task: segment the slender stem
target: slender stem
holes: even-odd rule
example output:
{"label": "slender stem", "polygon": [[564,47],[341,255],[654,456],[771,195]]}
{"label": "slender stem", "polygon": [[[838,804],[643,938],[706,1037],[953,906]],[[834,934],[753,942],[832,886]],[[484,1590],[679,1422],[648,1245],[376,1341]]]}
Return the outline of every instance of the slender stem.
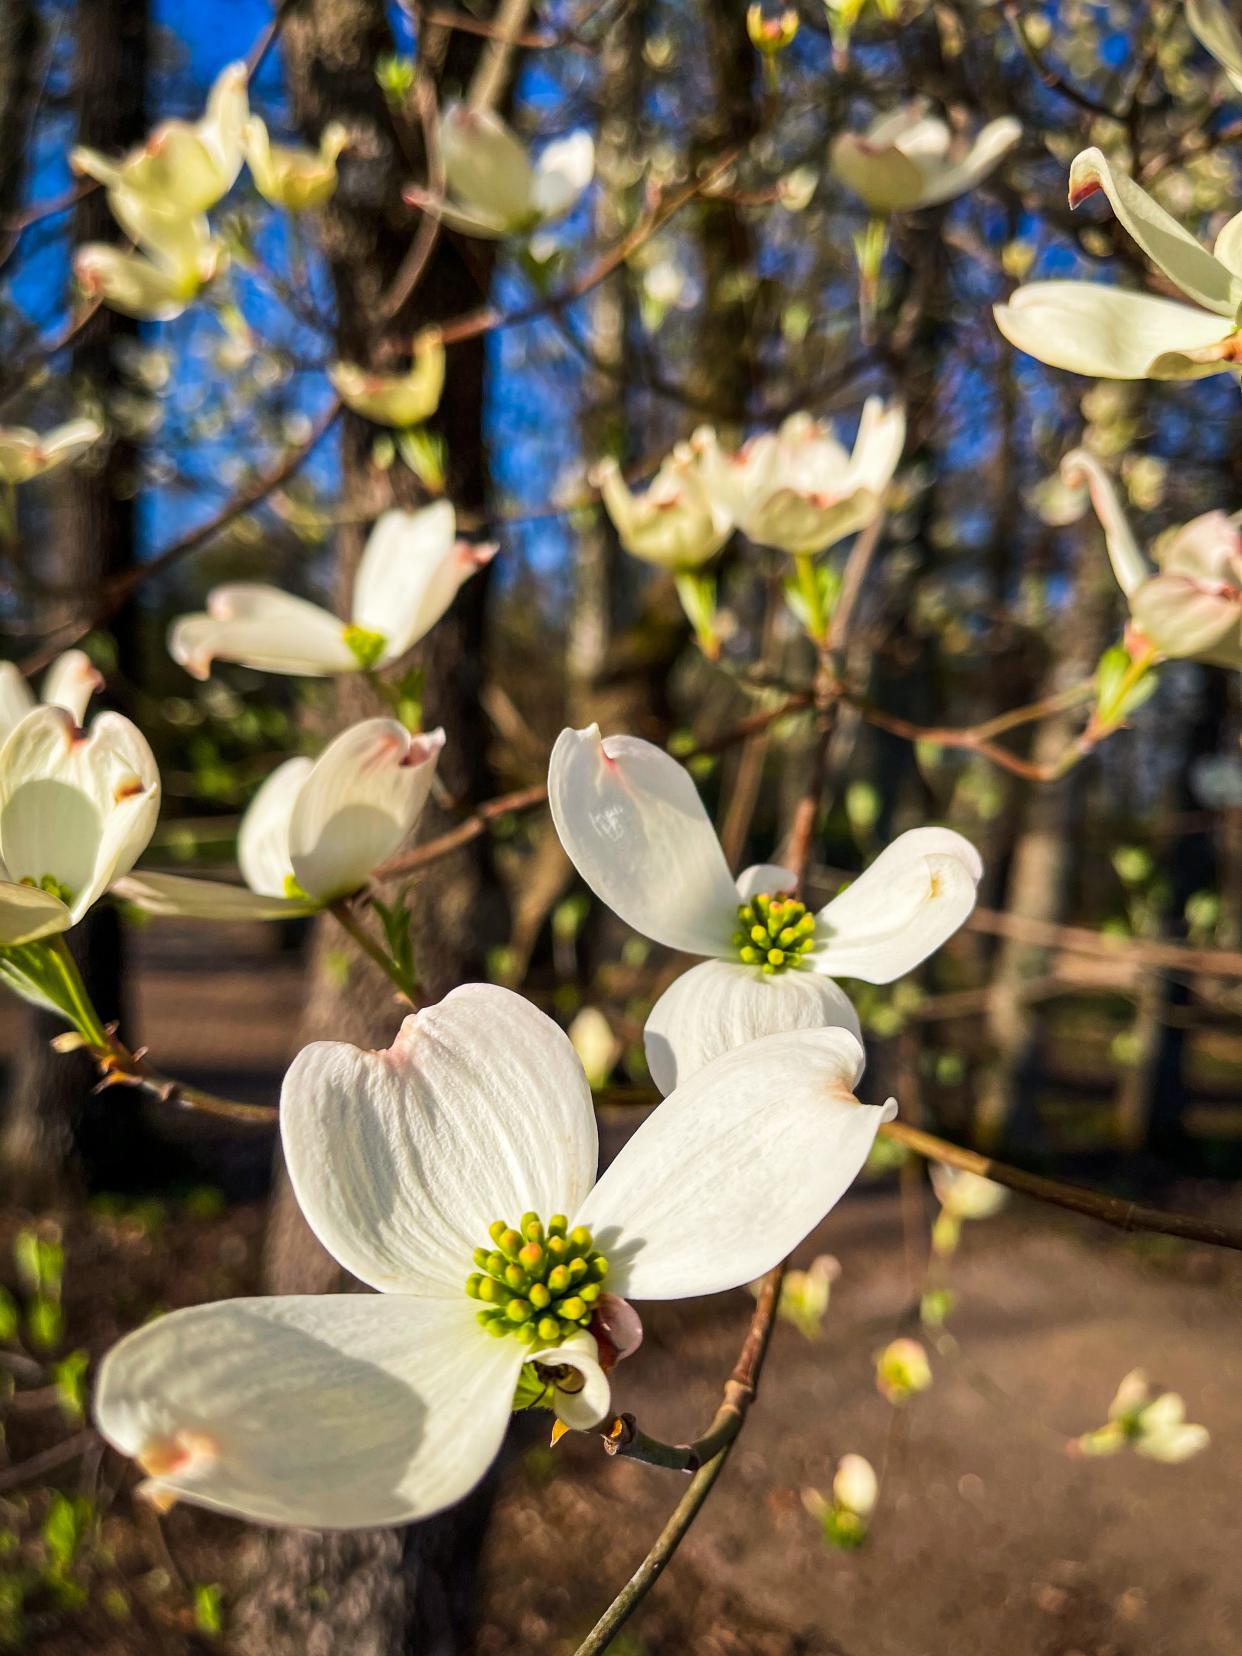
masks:
{"label": "slender stem", "polygon": [[340,900],[329,905],[329,911],[359,949],[379,967],[395,986],[401,996],[412,1004],[416,1002],[417,986],[402,969],[370,935],[361,920],[353,911],[346,900]]}
{"label": "slender stem", "polygon": [[573,1656],[599,1656],[650,1590],[693,1523],[725,1465],[756,1393],[773,1328],[785,1267],[779,1264],[765,1279],[735,1366],[724,1389],[724,1399],[707,1433],[686,1451],[703,1457],[689,1485],[643,1561],[578,1648]]}
{"label": "slender stem", "polygon": [[1121,1229],[1161,1234],[1242,1252],[1242,1227],[1138,1204],[1127,1199],[1047,1178],[997,1161],[896,1120],[880,1127],[880,1134],[922,1156],[989,1179],[1025,1195],[1097,1219]]}

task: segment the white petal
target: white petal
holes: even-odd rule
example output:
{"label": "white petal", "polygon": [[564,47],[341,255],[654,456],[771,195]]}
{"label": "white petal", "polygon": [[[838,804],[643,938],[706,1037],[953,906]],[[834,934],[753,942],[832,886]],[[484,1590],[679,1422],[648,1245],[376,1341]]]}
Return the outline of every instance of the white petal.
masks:
{"label": "white petal", "polygon": [[448,191],[467,211],[476,210],[487,219],[497,220],[509,227],[520,225],[531,215],[532,169],[523,146],[500,117],[489,111],[469,109],[459,104],[447,109],[441,123],[442,152]]}
{"label": "white petal", "polygon": [[58,898],[36,887],[0,880],[0,948],[36,940],[67,929],[73,923],[69,910]]}
{"label": "white petal", "polygon": [[1234,329],[1214,314],[1166,299],[1084,281],[1035,282],[1017,289],[1007,304],[993,308],[999,330],[1015,347],[1051,366],[1096,378],[1123,379],[1192,379],[1228,370],[1228,355],[1214,356],[1213,351],[1227,352]]}
{"label": "white petal", "polygon": [[1095,457],[1085,450],[1077,449],[1064,456],[1060,469],[1061,478],[1068,487],[1076,488],[1086,484],[1096,514],[1105,532],[1106,544],[1114,572],[1123,593],[1128,597],[1150,577],[1151,572],[1138,546],[1111,478]]}
{"label": "white petal", "polygon": [[4,741],[21,719],[37,705],[35,697],[31,691],[24,676],[14,663],[6,661],[0,664],[0,744]]}
{"label": "white petal", "polygon": [[1207,1447],[1210,1441],[1208,1430],[1200,1424],[1182,1424],[1139,1436],[1135,1443],[1136,1453],[1167,1464],[1179,1464]]}
{"label": "white petal", "polygon": [[1158,650],[1173,658],[1196,658],[1234,669],[1242,664],[1242,637],[1238,603],[1228,595],[1181,576],[1164,573],[1146,582],[1131,598],[1131,614],[1137,626]]}
{"label": "white petal", "polygon": [[110,244],[83,244],[74,256],[74,274],[87,296],[100,299],[111,308],[137,319],[168,321],[179,317],[195,294],[197,285],[138,254],[127,254]]}
{"label": "white petal", "polygon": [[112,892],[154,916],[202,919],[225,922],[287,919],[316,912],[317,903],[261,894],[244,887],[179,875],[145,872],[126,876],[113,883]]}
{"label": "white petal", "polygon": [[365,886],[374,868],[397,849],[411,832],[427,800],[445,733],[439,729],[414,737],[396,720],[378,718],[364,721],[339,734],[315,763],[297,793],[287,834],[293,873],[302,889],[326,903]]}
{"label": "white petal", "polygon": [[972,911],[983,866],[973,846],[959,835],[943,828],[911,829],[890,844],[849,888],[816,915],[816,947],[807,959],[816,971],[878,983],[891,982],[915,967],[957,931]]}
{"label": "white petal", "polygon": [[298,1054],[286,1077],[281,1098],[281,1132],[290,1175],[302,1212],[325,1247],[353,1273],[379,1289],[463,1296],[475,1248],[489,1245],[488,1226],[498,1218],[517,1225],[525,1211],[572,1214],[590,1187],[598,1154],[590,1089],[567,1036],[523,997],[493,985],[472,984],[457,989],[438,1004],[406,1019],[391,1049],[367,1053],[345,1043],[315,1043]]}
{"label": "white petal", "polygon": [[353,620],[358,626],[381,634],[387,642],[380,662],[395,660],[419,641],[446,612],[461,585],[495,554],[494,546],[474,547],[456,540],[454,508],[446,500],[415,512],[389,510],[376,521],[357,572],[353,602]]}
{"label": "white petal", "polygon": [[149,841],[159,813],[160,785],[156,762],[144,737],[130,721],[112,712],[99,715],[85,734],[78,730],[73,716],[62,708],[40,707],[23,719],[0,750],[0,861],[13,880],[31,879],[38,885],[49,874],[69,890],[71,919],[75,924],[115,878],[128,872]]}
{"label": "white petal", "polygon": [[858,1016],[845,993],[832,979],[813,971],[797,970],[768,975],[739,961],[707,960],[683,974],[659,997],[644,1027],[644,1047],[652,1079],[665,1096],[718,1056],[763,1036],[805,1028],[840,1027],[862,1040]]}
{"label": "white petal", "polygon": [[207,679],[214,659],[233,661],[262,671],[309,676],[322,676],[358,670],[360,663],[345,641],[343,623],[324,609],[271,586],[255,583],[237,583],[215,589],[208,598],[208,611],[179,618],[169,630],[168,646],[171,656],[195,678]]}
{"label": "white petal", "polygon": [[531,193],[531,201],[542,222],[550,222],[565,215],[590,183],[594,173],[595,157],[593,138],[589,132],[581,130],[547,145],[540,156],[534,174]]}
{"label": "white petal", "polygon": [[251,891],[269,897],[284,898],[293,869],[290,842],[290,827],[297,799],[313,768],[310,758],[300,756],[284,761],[266,778],[243,815],[238,834],[237,850],[238,862],[243,878]]}
{"label": "white petal", "polygon": [[1236,91],[1242,91],[1242,34],[1223,0],[1186,0],[1186,20],[1193,34],[1225,70]]}
{"label": "white petal", "polygon": [[608,1378],[599,1361],[597,1343],[591,1334],[584,1332],[554,1348],[530,1353],[526,1360],[553,1368],[569,1368],[573,1373],[568,1385],[555,1385],[553,1404],[557,1418],[573,1430],[586,1431],[599,1424],[609,1413],[611,1396]]}
{"label": "white petal", "polygon": [[397,1525],[433,1513],[463,1497],[485,1472],[504,1437],[524,1349],[516,1340],[490,1338],[477,1326],[469,1299],[448,1303],[404,1297],[351,1294],[231,1300],[177,1311],[142,1326],[107,1353],[97,1378],[94,1411],[99,1430],[120,1452],[151,1463],[157,1486],[193,1503],[262,1523],[340,1529]]}
{"label": "white petal", "polygon": [[795,872],[778,865],[753,865],[742,871],[735,882],[739,903],[745,903],[758,894],[774,894],[778,892],[794,892],[799,884]]}
{"label": "white petal", "polygon": [[916,161],[906,156],[898,149],[852,133],[842,133],[834,140],[829,151],[829,165],[836,178],[863,201],[875,213],[884,214],[918,206],[925,188],[925,174]]}
{"label": "white petal", "polygon": [[787,1255],[840,1199],[862,1167],[881,1122],[895,1113],[895,1104],[876,1109],[859,1104],[850,1091],[864,1061],[860,1044],[844,1029],[823,1029],[769,1036],[716,1059],[665,1100],[629,1140],[582,1207],[576,1221],[589,1226],[609,1261],[608,1288],[629,1297],[666,1299],[716,1292],[751,1281]]}
{"label": "white petal", "polygon": [[631,927],[665,946],[693,954],[730,956],[739,900],[716,835],[689,773],[662,750],[638,738],[622,735],[601,739],[597,725],[578,731],[564,730],[554,747],[549,770],[549,804],[561,843],[590,889]]}
{"label": "white petal", "polygon": [[1113,170],[1103,152],[1093,146],[1076,155],[1069,174],[1069,199],[1072,208],[1102,189],[1121,223],[1147,256],[1186,296],[1211,311],[1233,319],[1242,303],[1242,282],[1124,172]]}
{"label": "white petal", "polygon": [[1242,213],[1238,213],[1229,219],[1216,237],[1213,247],[1213,253],[1216,258],[1236,275],[1242,276]]}
{"label": "white petal", "polygon": [[990,174],[1021,137],[1021,125],[1015,118],[1007,116],[994,120],[981,129],[964,158],[960,162],[927,166],[928,180],[918,203],[919,207],[942,203],[968,192]]}
{"label": "white petal", "polygon": [[84,724],[86,712],[93,694],[104,687],[104,679],[84,651],[73,649],[62,654],[50,665],[41,687],[41,700],[46,705],[59,706],[70,712],[79,725]]}

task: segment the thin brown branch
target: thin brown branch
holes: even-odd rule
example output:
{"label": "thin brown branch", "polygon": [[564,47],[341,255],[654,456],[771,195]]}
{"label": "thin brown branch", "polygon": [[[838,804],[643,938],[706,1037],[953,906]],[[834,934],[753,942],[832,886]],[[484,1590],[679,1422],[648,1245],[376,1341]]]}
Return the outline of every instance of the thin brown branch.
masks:
{"label": "thin brown branch", "polygon": [[1033,1198],[1096,1219],[1126,1231],[1139,1231],[1184,1239],[1242,1252],[1242,1227],[1167,1210],[1158,1209],[1115,1196],[1058,1181],[1001,1163],[983,1154],[958,1146],[898,1120],[881,1126],[880,1134],[924,1157],[978,1175]]}

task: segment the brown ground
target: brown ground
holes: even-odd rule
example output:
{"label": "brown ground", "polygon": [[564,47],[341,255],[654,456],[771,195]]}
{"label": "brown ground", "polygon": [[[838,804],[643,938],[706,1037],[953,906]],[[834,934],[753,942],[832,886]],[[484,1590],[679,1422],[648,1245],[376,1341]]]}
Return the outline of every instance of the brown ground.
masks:
{"label": "brown ground", "polygon": [[[779,1326],[758,1403],[722,1481],[670,1570],[613,1648],[615,1656],[1236,1656],[1242,1649],[1242,1571],[1238,1570],[1242,1258],[1130,1238],[1023,1203],[968,1231],[949,1281],[958,1298],[930,1392],[898,1414],[875,1392],[871,1355],[898,1332],[910,1332],[926,1240],[893,1186],[854,1192],[803,1252],[833,1251],[844,1266],[819,1344]],[[487,1553],[478,1656],[566,1656],[639,1559],[684,1485],[679,1475],[604,1457],[592,1440],[571,1437],[549,1452],[539,1422],[522,1422],[503,1475]],[[7,1576],[39,1571],[50,1484],[94,1491],[105,1518],[71,1574],[85,1602],[46,1586],[29,1593],[19,1649],[59,1655],[148,1656],[227,1648],[227,1641],[194,1630],[193,1586],[227,1582],[241,1527],[181,1509],[160,1525],[132,1503],[119,1464],[92,1451],[44,1479],[7,1492],[0,1458],[0,1645],[3,1649]],[[262,1212],[253,1204],[213,1217],[173,1199],[159,1211],[60,1215],[67,1249],[66,1346],[99,1350],[155,1307],[249,1290],[256,1276]],[[264,980],[265,1016],[256,1013],[252,976],[198,973],[190,950],[153,973],[143,989],[153,1026],[169,1032],[160,1061],[260,1091],[274,1079],[297,1017],[295,964],[274,958]],[[645,1349],[618,1373],[615,1399],[656,1435],[682,1440],[707,1424],[744,1329],[751,1302],[744,1294],[649,1311]],[[1138,1364],[1185,1396],[1191,1418],[1209,1425],[1214,1443],[1201,1458],[1173,1469],[1128,1456],[1091,1463],[1065,1455],[1066,1438],[1100,1423],[1120,1376]],[[854,1554],[826,1549],[798,1497],[804,1485],[829,1486],[836,1457],[853,1449],[884,1469],[881,1500],[869,1542]],[[52,1403],[9,1412],[7,1453],[13,1465],[74,1435]],[[1165,1192],[1166,1201],[1242,1215],[1239,1193],[1199,1188]],[[0,1279],[10,1282],[10,1236],[28,1215],[0,1221]],[[163,1004],[196,1009],[188,1021],[153,1015]]]}

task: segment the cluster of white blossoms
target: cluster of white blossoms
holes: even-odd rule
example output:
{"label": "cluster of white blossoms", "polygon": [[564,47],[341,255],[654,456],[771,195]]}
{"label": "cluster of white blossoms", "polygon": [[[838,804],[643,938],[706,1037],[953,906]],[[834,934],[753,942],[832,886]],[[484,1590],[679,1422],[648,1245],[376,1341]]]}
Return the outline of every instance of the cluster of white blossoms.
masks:
{"label": "cluster of white blossoms", "polygon": [[829,426],[802,411],[787,418],[777,430],[755,435],[734,452],[721,447],[714,429],[703,427],[667,457],[645,492],[631,492],[614,460],[601,461],[593,473],[622,545],[635,557],[677,571],[697,569],[713,558],[737,528],[756,545],[780,550],[796,557],[813,557],[876,520],[901,457],[906,431],[904,409],[873,397],[864,404],[852,453],[844,447]]}

